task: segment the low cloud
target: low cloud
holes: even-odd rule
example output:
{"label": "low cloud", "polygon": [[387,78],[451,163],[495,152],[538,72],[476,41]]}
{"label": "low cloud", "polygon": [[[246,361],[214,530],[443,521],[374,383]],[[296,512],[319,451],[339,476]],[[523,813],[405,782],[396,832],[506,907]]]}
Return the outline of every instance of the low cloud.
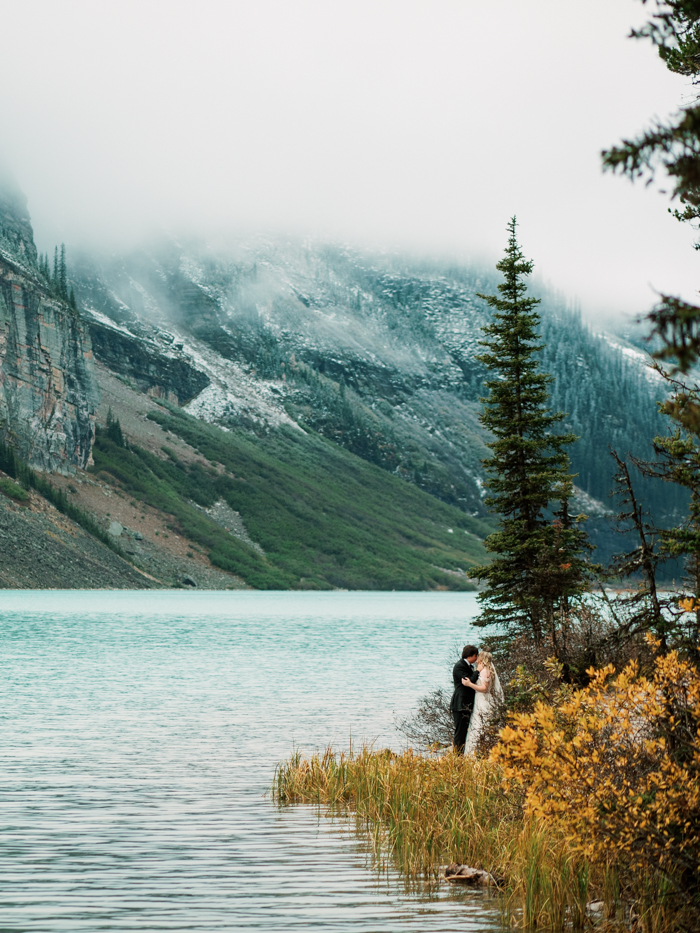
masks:
{"label": "low cloud", "polygon": [[0,61],[0,115],[4,132],[3,151],[27,195],[41,250],[63,241],[70,245],[118,248],[135,244],[150,229],[282,231],[494,261],[503,249],[508,216],[518,214],[523,243],[541,275],[588,310],[644,311],[654,300],[653,288],[695,296],[694,257],[688,232],[669,217],[663,195],[601,174],[599,150],[643,128],[653,114],[676,109],[686,85],[668,73],[649,47],[625,38],[633,21],[645,12],[636,4],[593,0],[582,8],[552,0],[532,4],[503,0],[478,5],[448,0],[439,4],[402,0],[201,2],[154,0],[148,3],[76,0],[53,4],[27,0],[3,12],[6,41]]}

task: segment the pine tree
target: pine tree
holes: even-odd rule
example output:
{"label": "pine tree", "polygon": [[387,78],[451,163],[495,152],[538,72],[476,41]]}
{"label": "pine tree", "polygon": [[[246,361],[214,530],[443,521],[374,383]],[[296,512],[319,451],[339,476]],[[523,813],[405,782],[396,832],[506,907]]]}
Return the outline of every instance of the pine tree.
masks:
{"label": "pine tree", "polygon": [[59,264],[58,247],[56,246],[54,250],[53,270],[52,279],[52,287],[53,293],[57,295],[59,286]]}
{"label": "pine tree", "polygon": [[689,626],[686,615],[677,618],[677,612],[667,609],[659,634],[664,641],[667,633],[672,636],[676,645],[681,644],[692,656],[696,664],[700,663],[700,600],[696,599],[700,591],[700,429],[700,387],[688,385],[671,375],[657,363],[656,370],[665,380],[671,391],[669,398],[659,406],[661,412],[671,418],[673,433],[653,438],[656,461],[636,463],[643,475],[659,478],[686,491],[688,497],[683,514],[674,527],[661,529],[661,554],[683,562],[684,584],[692,595],[693,621]]}
{"label": "pine tree", "polygon": [[67,270],[66,261],[65,244],[61,244],[60,260],[59,267],[58,287],[59,295],[61,299],[67,302],[69,298],[67,284]]}
{"label": "pine tree", "polygon": [[119,419],[113,415],[111,407],[109,407],[106,419],[106,426],[105,433],[118,447],[125,447],[127,446],[124,438]]}
{"label": "pine tree", "polygon": [[[602,153],[604,168],[624,174],[633,180],[646,176],[648,184],[661,169],[671,182],[671,196],[680,202],[681,208],[672,211],[677,220],[695,227],[700,219],[700,102],[696,96],[694,100],[678,109],[675,115],[665,122],[655,120],[653,127],[634,139],[626,139],[621,144]],[[691,84],[697,85],[700,79],[700,0],[657,0],[656,10],[645,25],[631,33],[632,37],[650,39],[669,71],[691,78]],[[662,294],[660,301],[648,317],[653,326],[652,333],[660,338],[663,345],[655,354],[658,358],[675,360],[681,371],[687,372],[700,357],[700,306],[689,303],[675,296]]]}
{"label": "pine tree", "polygon": [[[538,356],[543,348],[538,342],[539,316],[535,309],[540,300],[529,296],[523,278],[532,272],[533,263],[525,259],[516,237],[516,218],[509,222],[509,240],[505,255],[496,268],[505,276],[498,288],[500,295],[480,295],[493,309],[492,323],[484,328],[486,352],[477,358],[492,372],[481,422],[495,437],[489,445],[494,455],[484,462],[488,472],[486,504],[499,515],[499,530],[487,538],[486,547],[495,559],[474,574],[487,585],[479,597],[483,607],[478,623],[484,625],[498,622],[512,634],[527,632],[539,644],[547,632],[555,642],[558,620],[567,612],[569,601],[585,591],[588,564],[582,555],[587,546],[587,537],[579,524],[581,517],[572,520],[568,510],[572,486],[566,447],[576,439],[572,433],[558,434],[554,431],[565,415],[548,410],[550,377],[540,371]],[[547,514],[552,503],[561,504],[556,515]]]}

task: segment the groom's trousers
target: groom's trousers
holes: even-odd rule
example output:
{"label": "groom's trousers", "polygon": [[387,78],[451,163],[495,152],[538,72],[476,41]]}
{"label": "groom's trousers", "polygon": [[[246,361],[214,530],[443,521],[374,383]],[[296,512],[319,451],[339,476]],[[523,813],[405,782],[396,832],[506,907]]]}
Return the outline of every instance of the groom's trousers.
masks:
{"label": "groom's trousers", "polygon": [[458,753],[463,753],[472,711],[470,707],[452,712],[455,725],[453,744],[455,749]]}

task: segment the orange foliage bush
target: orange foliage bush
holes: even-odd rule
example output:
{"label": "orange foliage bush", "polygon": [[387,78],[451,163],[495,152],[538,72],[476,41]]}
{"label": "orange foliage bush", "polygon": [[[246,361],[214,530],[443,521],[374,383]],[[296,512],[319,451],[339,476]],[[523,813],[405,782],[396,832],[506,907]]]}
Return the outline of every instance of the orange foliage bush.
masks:
{"label": "orange foliage bush", "polygon": [[658,658],[652,676],[643,676],[633,661],[616,675],[612,666],[591,673],[591,683],[583,689],[562,686],[551,704],[539,701],[532,712],[513,714],[490,758],[503,767],[506,779],[522,789],[527,812],[558,824],[578,853],[598,864],[615,864],[629,877],[665,877],[675,890],[697,897],[700,884],[700,672],[673,652]]}

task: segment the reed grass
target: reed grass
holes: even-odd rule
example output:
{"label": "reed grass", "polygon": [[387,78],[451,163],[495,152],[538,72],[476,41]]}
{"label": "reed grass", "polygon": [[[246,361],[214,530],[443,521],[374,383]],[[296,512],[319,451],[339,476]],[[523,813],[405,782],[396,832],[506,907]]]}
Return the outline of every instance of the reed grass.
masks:
{"label": "reed grass", "polygon": [[330,749],[305,759],[298,752],[277,768],[272,793],[278,803],[317,802],[336,812],[349,809],[355,812],[361,830],[371,838],[379,866],[391,858],[408,877],[437,878],[446,864],[453,862],[481,868],[504,880],[502,906],[509,922],[528,929],[555,930],[584,927],[586,902],[596,898],[605,899],[614,886],[600,871],[600,878],[585,859],[573,853],[561,834],[523,811],[519,795],[504,788],[498,768],[488,761],[455,755],[419,755],[409,749],[401,755],[365,747],[357,754],[335,753]]}

